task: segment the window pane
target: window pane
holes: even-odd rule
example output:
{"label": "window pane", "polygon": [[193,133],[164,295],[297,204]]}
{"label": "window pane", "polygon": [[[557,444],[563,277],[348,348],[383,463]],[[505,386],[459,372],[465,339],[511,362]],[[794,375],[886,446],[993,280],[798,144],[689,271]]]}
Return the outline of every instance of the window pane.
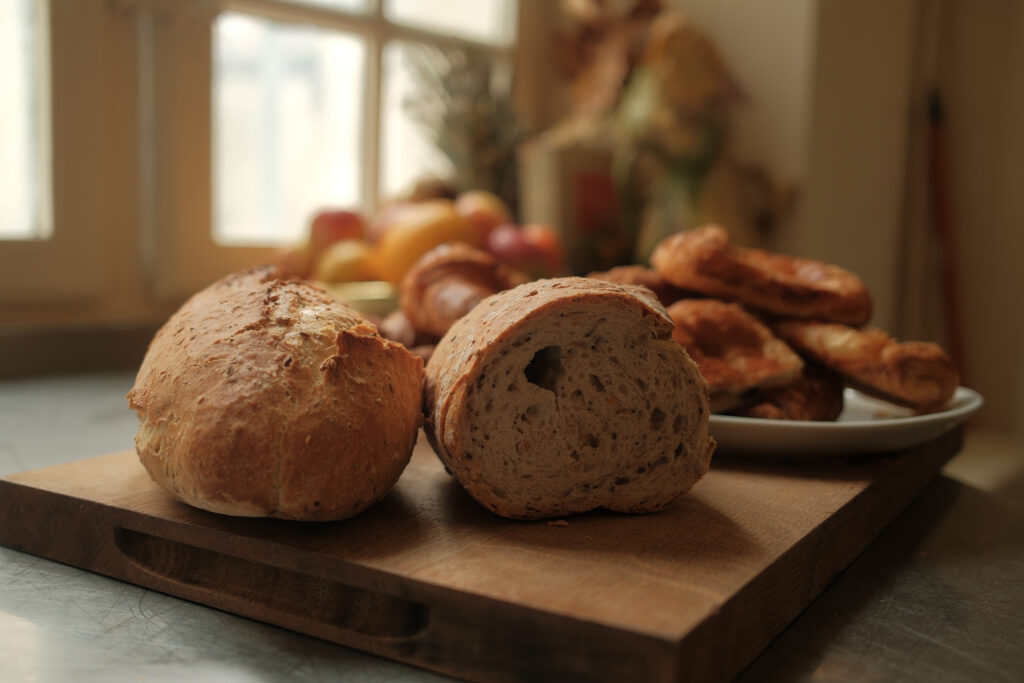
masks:
{"label": "window pane", "polygon": [[385,16],[391,21],[417,28],[496,45],[506,45],[511,43],[515,36],[515,0],[384,0]]}
{"label": "window pane", "polygon": [[321,6],[329,9],[333,9],[355,13],[364,13],[368,11],[369,7],[369,0],[289,0],[294,4],[303,4]]}
{"label": "window pane", "polygon": [[385,46],[383,58],[383,86],[381,112],[381,192],[385,198],[392,198],[408,192],[418,180],[427,177],[450,178],[454,170],[449,160],[438,148],[433,139],[432,133],[411,115],[408,104],[413,99],[426,106],[430,106],[418,98],[423,85],[417,80],[413,59],[420,59],[429,54],[412,44],[394,41]]}
{"label": "window pane", "polygon": [[278,244],[296,241],[304,235],[315,210],[327,206],[359,206],[361,199],[361,137],[366,55],[366,43],[355,35],[269,21],[245,15],[225,13],[216,21],[214,55],[214,175],[215,197],[214,236],[217,241],[230,244]]}
{"label": "window pane", "polygon": [[37,0],[7,0],[0,3],[0,239],[22,239],[43,237],[48,226],[44,225],[41,209],[43,205],[41,174],[44,159],[41,122],[42,108],[38,61],[40,34]]}

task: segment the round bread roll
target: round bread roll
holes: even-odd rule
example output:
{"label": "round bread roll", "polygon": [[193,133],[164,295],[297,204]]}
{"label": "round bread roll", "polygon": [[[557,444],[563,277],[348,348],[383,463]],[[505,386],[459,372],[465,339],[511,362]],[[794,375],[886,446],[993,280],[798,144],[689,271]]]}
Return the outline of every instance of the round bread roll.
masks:
{"label": "round bread roll", "polygon": [[321,290],[305,282],[281,279],[280,270],[261,268],[230,276],[195,295],[156,332],[127,399],[141,420],[135,443],[141,462],[157,483],[186,503],[209,511],[240,516],[264,516],[303,520],[333,520],[351,517],[386,495],[409,461],[421,422],[423,363],[399,344],[383,339],[365,319]]}
{"label": "round bread roll", "polygon": [[695,293],[681,289],[670,283],[659,275],[653,269],[640,265],[619,265],[608,270],[590,272],[586,277],[623,284],[644,286],[651,290],[662,304],[667,307],[679,299],[692,297]]}
{"label": "round bread roll", "polygon": [[636,514],[662,509],[693,486],[706,473],[715,444],[708,434],[709,407],[706,384],[684,349],[672,340],[673,322],[648,289],[585,278],[567,277],[528,283],[488,297],[451,327],[438,344],[426,370],[426,434],[443,462],[473,498],[496,513],[509,518],[536,519],[573,514],[601,507]]}
{"label": "round bread roll", "polygon": [[712,412],[719,412],[737,407],[757,391],[790,384],[801,374],[804,364],[800,357],[754,316],[738,305],[715,299],[681,299],[668,306],[667,312],[675,324],[673,339],[687,350],[696,363],[707,384]]}
{"label": "round bread roll", "polygon": [[731,415],[763,419],[809,421],[836,421],[841,414],[844,406],[844,383],[842,378],[837,372],[818,364],[808,363],[795,381],[788,385],[767,390],[756,395],[751,402],[731,411]]}

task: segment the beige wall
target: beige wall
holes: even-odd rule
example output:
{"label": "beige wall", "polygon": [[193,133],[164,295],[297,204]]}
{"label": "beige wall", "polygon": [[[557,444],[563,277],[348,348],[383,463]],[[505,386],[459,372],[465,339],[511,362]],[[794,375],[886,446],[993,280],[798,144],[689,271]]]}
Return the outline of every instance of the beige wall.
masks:
{"label": "beige wall", "polygon": [[765,2],[757,0],[675,0],[671,4],[686,12],[694,21],[713,36],[743,90],[746,101],[739,109],[735,118],[734,146],[745,160],[765,164],[783,179],[797,179],[804,175],[808,140],[806,133],[808,127],[816,34],[817,8],[814,2]]}
{"label": "beige wall", "polygon": [[943,24],[943,48],[938,64],[939,78],[946,98],[952,206],[957,236],[956,264],[959,274],[965,336],[967,381],[985,395],[987,402],[982,421],[1024,435],[1024,201],[1024,3],[1014,0],[959,1],[950,3]]}
{"label": "beige wall", "polygon": [[832,0],[767,3],[756,0],[678,0],[674,3],[714,35],[750,99],[737,121],[736,150],[740,157],[763,164],[782,180],[795,182],[799,192],[794,211],[770,240],[771,246],[788,253],[822,259],[854,270],[866,280],[875,300],[874,323],[887,329],[897,328],[896,276],[899,266],[901,223],[903,219],[908,100],[913,54],[915,19],[913,0]]}

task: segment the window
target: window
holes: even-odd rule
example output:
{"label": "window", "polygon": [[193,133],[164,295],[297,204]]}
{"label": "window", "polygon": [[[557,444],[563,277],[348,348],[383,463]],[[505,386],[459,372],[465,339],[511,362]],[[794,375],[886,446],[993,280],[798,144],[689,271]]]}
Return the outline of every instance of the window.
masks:
{"label": "window", "polygon": [[0,320],[52,317],[49,307],[58,302],[75,308],[99,302],[110,267],[103,250],[110,221],[104,211],[109,207],[113,189],[111,171],[120,158],[110,141],[109,128],[123,123],[124,115],[113,113],[123,99],[122,80],[106,68],[113,57],[118,57],[116,41],[98,46],[98,42],[113,35],[102,30],[108,11],[97,1],[65,2],[58,0],[7,0],[0,5],[0,247]]}
{"label": "window", "polygon": [[335,204],[357,207],[361,202],[361,147],[364,108],[359,105],[365,91],[367,43],[357,35],[300,25],[288,25],[234,12],[219,15],[215,27],[213,82],[215,211],[213,229],[218,243],[275,243],[299,241],[312,208]]}
{"label": "window", "polygon": [[35,319],[98,320],[149,318],[228,272],[272,259],[272,248],[303,236],[314,211],[332,205],[371,211],[387,198],[406,190],[422,173],[446,171],[451,163],[435,151],[430,134],[406,112],[405,101],[416,95],[408,58],[421,46],[465,50],[511,66],[520,4],[514,0],[2,0],[0,12],[0,322]]}
{"label": "window", "polygon": [[45,115],[44,44],[43,15],[44,6],[34,0],[9,0],[0,4],[0,101],[9,104],[0,108],[0,239],[29,239],[46,237],[51,227],[48,217],[49,195],[47,184],[49,170],[44,162],[48,157],[48,140],[49,120]]}
{"label": "window", "polygon": [[377,9],[356,1],[289,2],[270,17],[260,13],[263,5],[235,2],[215,20],[213,70],[213,157],[215,200],[213,235],[220,244],[283,244],[301,239],[315,210],[330,206],[371,210],[381,199],[404,193],[423,175],[451,175],[451,163],[437,149],[423,125],[408,115],[406,102],[418,94],[411,63],[420,48],[463,45],[488,58],[506,62],[515,33],[515,3],[511,0],[384,0]]}
{"label": "window", "polygon": [[181,297],[228,271],[268,259],[267,247],[293,242],[305,235],[314,212],[328,206],[368,211],[407,189],[423,174],[446,170],[445,159],[436,153],[430,133],[410,117],[403,102],[410,93],[406,45],[468,50],[494,61],[511,63],[517,4],[512,0],[450,0],[446,2],[301,2],[230,0],[203,16],[204,3],[175,3],[178,20],[152,22],[152,70],[154,143],[152,236],[154,293],[163,298]]}

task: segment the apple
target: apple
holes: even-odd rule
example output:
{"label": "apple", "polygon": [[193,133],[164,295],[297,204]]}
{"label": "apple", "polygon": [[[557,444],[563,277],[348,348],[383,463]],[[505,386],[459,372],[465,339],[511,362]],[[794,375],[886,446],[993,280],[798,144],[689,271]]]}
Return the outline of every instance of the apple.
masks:
{"label": "apple", "polygon": [[564,250],[558,233],[546,225],[535,223],[522,226],[512,223],[505,223],[492,230],[485,245],[486,249],[500,261],[533,277],[554,277],[563,273],[565,266]]}
{"label": "apple", "polygon": [[550,226],[542,223],[530,223],[522,226],[523,238],[531,245],[549,276],[563,275],[566,267],[566,257],[562,239],[558,232]]}
{"label": "apple", "polygon": [[355,211],[339,209],[325,209],[317,212],[312,219],[309,240],[314,252],[318,254],[331,244],[340,240],[362,238],[366,231],[366,225],[362,215]]}
{"label": "apple", "polygon": [[519,225],[512,223],[504,223],[492,230],[485,243],[485,249],[502,262],[510,266],[518,268],[523,265],[530,263],[534,256],[532,247],[526,241]]}
{"label": "apple", "polygon": [[414,210],[419,201],[408,201],[402,200],[383,205],[372,218],[367,228],[365,239],[372,244],[376,244],[380,242],[386,232],[407,213]]}
{"label": "apple", "polygon": [[443,243],[460,241],[479,246],[474,228],[467,219],[457,213],[451,200],[437,199],[408,204],[380,237],[375,246],[373,258],[374,271],[384,280],[397,284],[414,262],[431,249]]}
{"label": "apple", "polygon": [[459,194],[455,200],[455,210],[469,221],[477,232],[478,239],[482,245],[491,233],[498,226],[512,221],[511,211],[505,202],[494,193],[484,190],[469,190]]}
{"label": "apple", "polygon": [[342,239],[327,246],[322,252],[316,262],[311,279],[329,283],[351,282],[371,279],[372,275],[370,264],[371,246],[362,239]]}
{"label": "apple", "polygon": [[275,264],[287,274],[307,279],[311,272],[317,257],[309,241],[305,242],[280,249],[277,253],[274,260]]}

